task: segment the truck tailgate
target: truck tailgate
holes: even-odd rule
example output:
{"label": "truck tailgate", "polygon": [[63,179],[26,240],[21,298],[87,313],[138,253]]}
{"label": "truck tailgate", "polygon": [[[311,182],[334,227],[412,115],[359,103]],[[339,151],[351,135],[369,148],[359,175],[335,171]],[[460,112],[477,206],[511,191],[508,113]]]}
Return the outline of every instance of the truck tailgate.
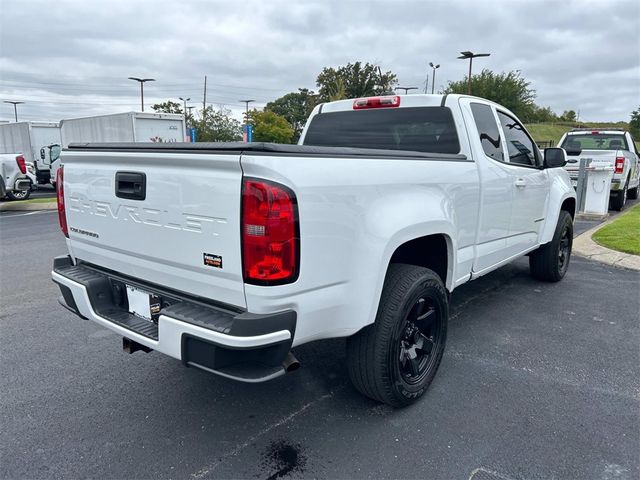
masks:
{"label": "truck tailgate", "polygon": [[[70,251],[78,259],[167,288],[242,308],[246,307],[241,261],[240,212],[242,174],[239,154],[203,154],[158,152],[72,151],[64,153],[64,184]],[[142,179],[144,187],[134,187]]]}

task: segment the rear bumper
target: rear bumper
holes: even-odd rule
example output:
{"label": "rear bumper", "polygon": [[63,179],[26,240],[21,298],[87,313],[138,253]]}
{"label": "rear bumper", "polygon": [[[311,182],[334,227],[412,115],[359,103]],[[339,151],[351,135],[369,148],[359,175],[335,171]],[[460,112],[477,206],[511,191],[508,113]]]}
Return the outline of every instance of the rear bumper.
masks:
{"label": "rear bumper", "polygon": [[[290,350],[295,333],[296,312],[290,311],[259,315],[214,305],[132,279],[128,279],[94,266],[83,264],[74,265],[68,256],[55,258],[52,279],[60,287],[62,295],[59,301],[66,308],[82,318],[91,320],[133,341],[182,361],[185,365],[195,367],[233,379],[248,382],[259,382],[269,380],[285,373],[283,364]],[[157,319],[153,322],[129,313],[125,285],[133,285],[160,296],[164,303]]]}

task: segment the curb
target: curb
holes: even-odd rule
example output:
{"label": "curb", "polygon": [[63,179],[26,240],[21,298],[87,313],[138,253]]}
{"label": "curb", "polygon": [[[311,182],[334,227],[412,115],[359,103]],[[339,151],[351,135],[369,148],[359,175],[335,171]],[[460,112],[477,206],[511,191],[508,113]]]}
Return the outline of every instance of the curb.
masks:
{"label": "curb", "polygon": [[620,267],[632,270],[640,271],[640,256],[630,254],[609,249],[598,244],[592,239],[592,235],[597,231],[620,217],[622,215],[616,215],[607,221],[596,226],[574,238],[573,245],[573,253],[591,260],[616,267]]}
{"label": "curb", "polygon": [[52,202],[32,203],[28,201],[22,201],[4,202],[0,204],[0,211],[26,211],[49,210],[57,210],[57,201]]}

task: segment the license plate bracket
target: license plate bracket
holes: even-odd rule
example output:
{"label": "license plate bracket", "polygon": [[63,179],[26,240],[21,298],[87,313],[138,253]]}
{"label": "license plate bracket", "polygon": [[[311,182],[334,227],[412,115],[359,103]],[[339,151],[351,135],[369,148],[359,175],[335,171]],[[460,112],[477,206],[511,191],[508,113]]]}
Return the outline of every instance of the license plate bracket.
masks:
{"label": "license plate bracket", "polygon": [[157,322],[162,304],[161,297],[152,293],[146,291],[134,286],[126,285],[127,292],[128,308],[129,313],[133,314],[146,320],[152,322]]}

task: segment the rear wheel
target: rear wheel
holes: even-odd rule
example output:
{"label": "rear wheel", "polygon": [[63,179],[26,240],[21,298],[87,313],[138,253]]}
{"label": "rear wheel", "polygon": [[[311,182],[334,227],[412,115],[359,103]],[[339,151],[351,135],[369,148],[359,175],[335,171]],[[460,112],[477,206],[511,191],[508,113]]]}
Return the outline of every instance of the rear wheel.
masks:
{"label": "rear wheel", "polygon": [[610,203],[613,210],[619,211],[623,210],[627,199],[628,191],[628,186],[629,180],[627,179],[623,189],[617,192],[617,194],[611,197]]}
{"label": "rear wheel", "polygon": [[636,187],[632,189],[628,189],[628,191],[627,195],[629,199],[634,199],[634,200],[638,198],[639,190],[639,186],[636,186]]}
{"label": "rear wheel", "polygon": [[530,271],[532,276],[539,280],[553,282],[559,282],[565,275],[569,265],[572,247],[573,237],[573,223],[571,215],[566,211],[562,210],[551,242],[542,246],[529,255]]}
{"label": "rear wheel", "polygon": [[9,192],[6,193],[7,197],[11,200],[25,200],[29,198],[31,193],[30,189],[26,190],[22,190],[22,191],[17,190]]}
{"label": "rear wheel", "polygon": [[408,405],[421,397],[435,376],[443,355],[446,338],[448,314],[448,296],[442,281],[436,273],[426,268],[402,264],[393,264],[389,267],[375,322],[348,339],[347,352],[349,375],[355,387],[366,396],[396,407]]}

